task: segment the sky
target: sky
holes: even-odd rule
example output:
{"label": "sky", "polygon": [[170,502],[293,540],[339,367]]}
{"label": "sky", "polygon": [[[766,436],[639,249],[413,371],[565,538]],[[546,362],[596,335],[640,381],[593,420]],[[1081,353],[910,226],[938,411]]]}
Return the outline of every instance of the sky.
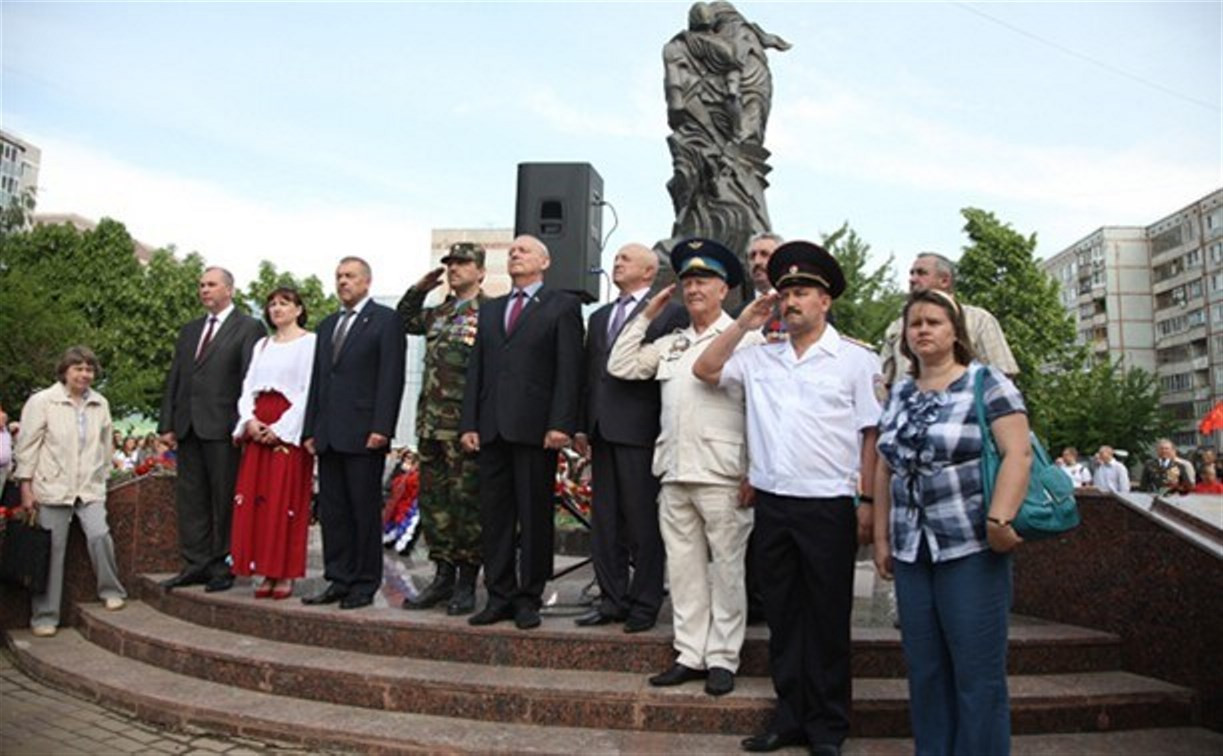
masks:
{"label": "sky", "polygon": [[[560,161],[593,163],[620,221],[603,251],[607,261],[623,243],[668,238],[672,221],[661,47],[686,25],[688,3],[590,3],[20,2],[0,0],[0,125],[42,149],[38,211],[116,218],[144,243],[198,252],[210,263],[230,267],[242,287],[264,259],[295,273],[330,280],[339,256],[358,253],[373,263],[375,294],[396,295],[427,270],[431,228],[512,228],[517,163]],[[1037,256],[1049,257],[1104,225],[1147,225],[1223,186],[1221,2],[1050,3],[736,3],[743,15],[794,45],[786,52],[769,51],[775,94],[765,145],[772,153],[767,202],[775,230],[788,238],[818,239],[847,221],[871,247],[875,265],[892,261],[900,285],[917,250],[936,250],[957,258],[965,244],[961,207],[982,207],[1038,241]]]}

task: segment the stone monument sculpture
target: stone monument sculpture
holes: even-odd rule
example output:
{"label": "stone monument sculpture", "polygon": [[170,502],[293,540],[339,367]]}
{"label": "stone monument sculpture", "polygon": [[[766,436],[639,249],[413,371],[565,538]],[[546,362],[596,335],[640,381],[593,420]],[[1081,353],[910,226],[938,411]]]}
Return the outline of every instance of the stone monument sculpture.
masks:
{"label": "stone monument sculpture", "polygon": [[664,81],[668,123],[673,133],[667,139],[674,172],[667,185],[676,214],[670,242],[693,236],[715,238],[742,255],[752,234],[772,229],[765,200],[769,152],[763,147],[772,94],[772,82],[765,49],[788,50],[791,44],[746,20],[729,2],[697,2],[690,8],[687,29],[677,34],[663,47]]}

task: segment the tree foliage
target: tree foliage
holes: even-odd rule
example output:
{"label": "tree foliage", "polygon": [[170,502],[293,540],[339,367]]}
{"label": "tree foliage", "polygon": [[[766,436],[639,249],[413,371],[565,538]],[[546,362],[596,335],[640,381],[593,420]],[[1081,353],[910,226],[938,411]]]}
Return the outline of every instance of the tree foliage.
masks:
{"label": "tree foliage", "polygon": [[96,352],[104,372],[97,386],[106,394],[116,415],[139,411],[150,415],[158,403],[178,324],[196,313],[195,287],[202,264],[197,255],[180,262],[165,251],[158,252],[146,268],[134,256],[134,243],[121,223],[105,218],[94,229],[82,232],[68,224],[36,226],[28,231],[7,234],[0,242],[0,254],[5,304],[0,310],[0,332],[18,339],[17,353],[0,367],[0,383],[15,395],[9,400],[15,407],[33,391],[54,381],[54,364],[67,346],[78,344],[89,346]]}
{"label": "tree foliage", "polygon": [[997,317],[1021,371],[1015,380],[1025,396],[1033,429],[1055,449],[1070,445],[1089,453],[1104,444],[1141,454],[1173,427],[1159,404],[1159,390],[1155,377],[1140,368],[1126,368],[1119,362],[1091,363],[1085,351],[1075,343],[1074,318],[1060,304],[1058,283],[1041,269],[1034,258],[1036,235],[1024,236],[989,212],[971,207],[961,211],[966,221],[964,229],[970,241],[957,265],[957,295],[965,301],[987,309]]}
{"label": "tree foliage", "polygon": [[1085,369],[1064,371],[1051,374],[1048,393],[1057,399],[1056,412],[1050,413],[1046,428],[1046,437],[1052,449],[1059,450],[1066,446],[1074,446],[1084,453],[1092,453],[1104,444],[1129,451],[1134,459],[1145,456],[1156,439],[1170,434],[1175,424],[1160,407],[1158,386],[1155,376],[1140,368],[1127,368],[1118,360],[1114,362],[1101,361]]}
{"label": "tree foliage", "polygon": [[257,277],[249,283],[244,293],[244,297],[252,313],[261,318],[264,303],[269,293],[277,288],[287,286],[297,290],[303,301],[308,316],[307,329],[315,330],[319,322],[329,314],[339,309],[339,302],[335,295],[326,293],[318,276],[310,275],[300,280],[288,271],[280,272],[273,263],[265,260],[260,263]]}
{"label": "tree foliage", "polygon": [[1047,437],[1054,415],[1062,410],[1062,401],[1053,390],[1052,376],[1080,370],[1086,360],[1082,349],[1076,345],[1074,321],[1060,303],[1058,283],[1040,268],[1035,258],[1036,235],[1024,236],[989,212],[974,208],[961,210],[966,222],[964,229],[970,241],[957,265],[956,293],[963,301],[987,309],[998,319],[1019,367],[1016,383],[1024,394],[1033,428],[1043,438]]}
{"label": "tree foliage", "polygon": [[[25,219],[17,211],[0,217],[0,319],[0,399],[13,415],[31,393],[55,381],[54,366],[65,349],[77,343],[92,347],[104,369],[97,387],[106,395],[117,418],[135,412],[156,416],[179,328],[202,313],[195,290],[206,262],[196,253],[177,258],[172,247],[156,251],[146,265],[137,261],[133,240],[121,223],[105,218],[94,229],[81,232],[69,224],[26,227]],[[300,282],[266,262],[260,265],[260,278],[248,290],[260,303],[253,309],[260,312],[265,294],[281,282],[297,286],[310,308],[312,323],[336,308],[315,276]]]}
{"label": "tree foliage", "polygon": [[846,291],[836,300],[832,311],[838,331],[878,348],[882,345],[884,333],[889,323],[898,317],[906,295],[897,288],[893,271],[893,256],[873,271],[867,272],[867,261],[870,248],[846,222],[837,230],[823,237],[823,245],[836,259],[846,279]]}

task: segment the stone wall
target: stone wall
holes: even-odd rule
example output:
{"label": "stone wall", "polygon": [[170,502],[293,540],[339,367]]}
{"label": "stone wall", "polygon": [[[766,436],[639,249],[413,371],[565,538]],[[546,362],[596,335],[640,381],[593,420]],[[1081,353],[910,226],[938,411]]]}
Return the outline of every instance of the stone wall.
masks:
{"label": "stone wall", "polygon": [[1122,638],[1122,666],[1126,670],[1194,688],[1198,693],[1199,721],[1210,728],[1223,731],[1223,557],[1163,518],[1122,500],[1090,489],[1078,495],[1083,524],[1066,538],[1026,544],[1018,550],[1015,562],[1015,612],[1115,633]]}

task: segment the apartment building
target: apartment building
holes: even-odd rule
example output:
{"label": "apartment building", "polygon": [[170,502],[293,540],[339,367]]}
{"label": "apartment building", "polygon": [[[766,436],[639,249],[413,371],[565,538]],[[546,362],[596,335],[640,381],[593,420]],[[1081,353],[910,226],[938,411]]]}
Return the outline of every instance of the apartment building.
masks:
{"label": "apartment building", "polygon": [[0,203],[0,207],[8,207],[15,198],[21,198],[26,192],[36,192],[41,153],[40,149],[9,132],[0,129]]}
{"label": "apartment building", "polygon": [[1223,445],[1223,432],[1206,438],[1197,432],[1197,421],[1223,398],[1223,189],[1219,189],[1147,226],[1103,227],[1045,261],[1042,267],[1062,285],[1062,303],[1075,318],[1079,342],[1088,346],[1097,357],[1122,358],[1127,366],[1141,367],[1156,374],[1161,390],[1161,401],[1178,423],[1173,439],[1183,450],[1202,444]]}

